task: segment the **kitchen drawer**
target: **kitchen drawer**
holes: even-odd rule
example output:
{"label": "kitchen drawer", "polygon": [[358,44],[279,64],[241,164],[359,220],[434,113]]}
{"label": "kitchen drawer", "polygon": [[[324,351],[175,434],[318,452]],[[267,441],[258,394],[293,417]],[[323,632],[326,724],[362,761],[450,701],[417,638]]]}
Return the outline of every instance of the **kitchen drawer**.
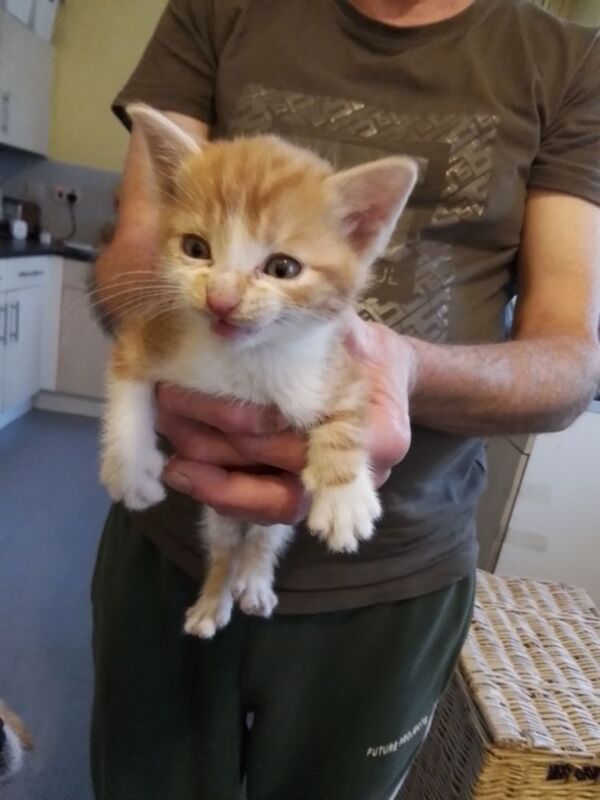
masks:
{"label": "kitchen drawer", "polygon": [[0,291],[15,290],[44,285],[47,280],[48,273],[51,268],[51,258],[47,256],[38,256],[29,258],[0,259]]}

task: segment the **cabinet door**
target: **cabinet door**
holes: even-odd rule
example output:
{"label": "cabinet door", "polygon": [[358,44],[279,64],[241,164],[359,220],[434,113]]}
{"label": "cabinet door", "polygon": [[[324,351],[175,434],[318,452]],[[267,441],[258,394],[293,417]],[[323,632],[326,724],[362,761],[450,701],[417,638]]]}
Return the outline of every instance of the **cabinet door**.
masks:
{"label": "cabinet door", "polygon": [[4,379],[4,365],[6,349],[6,344],[8,340],[8,309],[6,296],[6,292],[0,292],[0,414],[3,409]]}
{"label": "cabinet door", "polygon": [[37,0],[34,13],[34,33],[47,41],[51,40],[55,17],[59,0]]}
{"label": "cabinet door", "polygon": [[44,292],[42,286],[6,292],[5,297],[8,310],[8,321],[7,342],[4,351],[3,411],[8,410],[30,399],[39,391],[41,382],[41,362]]}
{"label": "cabinet door", "polygon": [[94,399],[103,399],[105,395],[105,381],[106,367],[110,346],[110,339],[103,332],[92,309],[87,288],[92,269],[89,264],[65,260],[64,265],[61,309],[59,353],[57,381],[57,391]]}
{"label": "cabinet door", "polygon": [[34,3],[33,0],[6,0],[6,8],[9,13],[26,25],[30,24],[32,20]]}
{"label": "cabinet door", "polygon": [[52,77],[52,46],[5,12],[0,12],[0,143],[44,155],[47,153],[51,83]]}

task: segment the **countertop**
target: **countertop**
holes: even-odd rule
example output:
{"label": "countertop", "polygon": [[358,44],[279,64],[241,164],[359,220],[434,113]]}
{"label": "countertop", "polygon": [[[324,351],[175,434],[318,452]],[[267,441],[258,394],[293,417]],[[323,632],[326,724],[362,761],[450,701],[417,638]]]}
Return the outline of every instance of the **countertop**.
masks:
{"label": "countertop", "polygon": [[87,262],[93,262],[96,258],[96,252],[54,242],[49,245],[44,245],[38,242],[32,241],[20,241],[8,239],[4,240],[0,238],[0,260],[9,258],[42,256],[46,255],[61,256],[65,258]]}

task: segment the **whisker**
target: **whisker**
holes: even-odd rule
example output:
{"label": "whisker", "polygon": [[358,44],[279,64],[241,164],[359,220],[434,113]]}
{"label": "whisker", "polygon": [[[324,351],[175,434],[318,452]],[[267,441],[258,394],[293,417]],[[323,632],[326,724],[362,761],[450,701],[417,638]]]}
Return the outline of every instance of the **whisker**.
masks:
{"label": "whisker", "polygon": [[86,295],[91,301],[97,296],[100,302],[124,294],[147,294],[149,293],[158,295],[165,294],[179,293],[180,289],[175,286],[155,287],[157,286],[141,286],[132,285],[125,287],[115,287],[115,290],[111,292],[87,292]]}
{"label": "whisker", "polygon": [[116,286],[133,284],[162,286],[163,285],[172,285],[172,278],[164,278],[158,279],[154,276],[152,279],[136,276],[137,277],[122,276],[92,286],[89,290],[90,292],[103,291],[112,286]]}
{"label": "whisker", "polygon": [[[137,289],[133,288],[116,291],[106,295],[95,298],[92,296],[86,295],[87,306],[93,310],[110,306],[116,299],[119,308],[123,302],[134,303],[142,303],[149,304],[157,302],[173,302],[181,299],[181,292],[175,288],[156,290],[155,288]],[[110,313],[111,308],[106,308],[107,313]]]}
{"label": "whisker", "polygon": [[152,299],[155,297],[160,299],[167,298],[176,298],[180,293],[174,288],[167,291],[164,290],[158,291],[148,288],[146,289],[127,289],[94,299],[90,293],[86,293],[82,296],[77,298],[64,310],[63,315],[67,316],[73,312],[73,310],[83,303],[93,310],[100,306],[111,302],[115,299],[124,295],[130,296],[134,293],[135,299],[144,300]]}
{"label": "whisker", "polygon": [[142,311],[149,309],[176,308],[178,306],[171,299],[158,301],[148,300],[141,298],[134,298],[136,299],[126,300],[117,305],[114,306],[107,310],[107,316],[116,316],[126,310],[138,310]]}

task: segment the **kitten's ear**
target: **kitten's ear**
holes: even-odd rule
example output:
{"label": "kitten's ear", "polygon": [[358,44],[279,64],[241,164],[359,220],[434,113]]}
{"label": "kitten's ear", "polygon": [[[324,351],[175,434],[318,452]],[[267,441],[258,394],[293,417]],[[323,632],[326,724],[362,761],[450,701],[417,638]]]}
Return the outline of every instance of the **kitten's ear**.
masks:
{"label": "kitten's ear", "polygon": [[383,252],[394,230],[398,220],[415,185],[418,175],[418,165],[415,160],[405,157],[389,157],[337,173],[328,179],[334,189],[344,233],[350,244],[363,262],[369,264]]}
{"label": "kitten's ear", "polygon": [[185,159],[199,152],[201,148],[197,141],[162,113],[145,104],[137,103],[126,106],[126,110],[134,124],[142,133],[147,144],[150,156],[157,180],[161,188],[171,191],[173,180],[178,168]]}

